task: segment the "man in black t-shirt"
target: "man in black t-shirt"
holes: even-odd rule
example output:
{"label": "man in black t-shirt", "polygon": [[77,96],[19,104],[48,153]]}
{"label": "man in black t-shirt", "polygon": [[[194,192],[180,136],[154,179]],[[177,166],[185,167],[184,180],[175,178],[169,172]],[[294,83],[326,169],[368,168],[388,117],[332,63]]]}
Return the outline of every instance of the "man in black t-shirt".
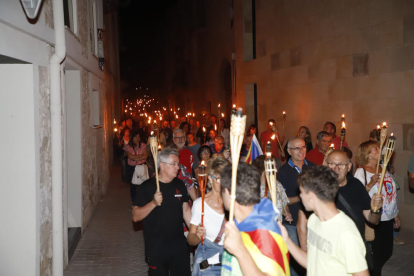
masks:
{"label": "man in black t-shirt", "polygon": [[182,180],[176,178],[179,168],[179,156],[176,150],[166,148],[158,154],[159,178],[160,192],[156,192],[156,179],[152,178],[142,183],[136,196],[134,201],[132,213],[134,222],[143,220],[144,231],[145,251],[149,269],[149,276],[160,275],[182,276],[191,275],[189,254],[187,242],[183,232],[182,220],[190,227],[191,209],[188,203],[189,199],[187,190]]}
{"label": "man in black t-shirt", "polygon": [[341,210],[354,221],[363,239],[365,240],[365,220],[375,225],[379,223],[381,215],[378,210],[375,214],[373,211],[375,206],[377,206],[379,210],[382,206],[383,202],[381,195],[374,195],[371,199],[363,185],[359,180],[352,176],[347,176],[347,174],[351,169],[352,163],[350,162],[346,153],[342,151],[334,151],[327,156],[327,164],[332,170],[338,174],[339,187],[338,196],[336,202],[337,208]]}
{"label": "man in black t-shirt", "polygon": [[[346,174],[352,169],[352,163],[350,162],[346,152],[342,151],[334,151],[327,156],[327,166],[331,168],[338,175],[339,187],[338,195],[335,203],[338,209],[342,211],[352,219],[357,227],[364,241],[365,241],[365,223],[367,221],[375,225],[380,222],[381,214],[380,209],[384,203],[381,195],[375,195],[371,198],[361,182],[354,177]],[[368,254],[372,254],[370,248],[366,248],[367,256],[367,262],[371,270],[372,268],[372,260]],[[375,205],[378,211],[374,214]]]}

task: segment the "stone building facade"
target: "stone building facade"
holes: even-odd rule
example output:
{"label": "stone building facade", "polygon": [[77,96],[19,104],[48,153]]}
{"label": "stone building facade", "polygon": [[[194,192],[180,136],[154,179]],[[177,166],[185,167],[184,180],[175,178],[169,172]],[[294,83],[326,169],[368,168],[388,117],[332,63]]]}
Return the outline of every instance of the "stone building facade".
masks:
{"label": "stone building facade", "polygon": [[[38,16],[34,19],[27,18],[21,1],[2,1],[0,11],[0,110],[4,131],[1,140],[1,162],[0,171],[1,187],[0,200],[2,208],[0,218],[4,227],[0,231],[0,275],[52,275],[52,186],[50,79],[50,70],[49,61],[54,51],[55,39],[54,32],[52,0],[44,0]],[[63,207],[63,235],[64,267],[68,262],[68,228],[76,228],[85,229],[101,197],[106,191],[109,179],[109,166],[112,161],[113,120],[121,117],[121,105],[118,48],[118,15],[116,10],[99,10],[102,0],[65,0],[65,22],[66,58],[61,65],[63,192],[61,200]],[[99,65],[99,45],[101,39],[106,63],[102,69]],[[98,30],[98,24],[103,21],[103,27]]]}
{"label": "stone building facade", "polygon": [[340,0],[331,1],[319,0],[312,1],[270,0],[235,0],[234,5],[234,17],[235,21],[234,38],[236,57],[236,69],[237,105],[247,108],[252,99],[251,85],[255,83],[257,100],[257,118],[260,130],[264,131],[268,118],[275,118],[281,130],[283,110],[287,113],[285,134],[287,138],[294,136],[301,125],[310,127],[313,142],[326,121],[333,121],[337,127],[337,134],[340,135],[340,117],[345,113],[346,121],[346,139],[355,155],[359,143],[369,140],[369,132],[384,121],[388,124],[388,133],[393,133],[397,140],[393,163],[396,169],[395,177],[401,187],[398,193],[398,203],[403,227],[414,229],[414,220],[411,214],[414,209],[414,195],[408,191],[407,165],[409,157],[414,151],[414,89],[414,1],[404,0],[382,0],[378,1]]}
{"label": "stone building facade", "polygon": [[[378,124],[387,123],[389,132],[398,138],[392,162],[396,169],[395,177],[401,188],[398,192],[400,215],[404,227],[414,229],[414,220],[411,214],[414,207],[414,195],[409,192],[407,172],[408,157],[414,152],[414,90],[414,1],[406,0],[329,0],[270,0],[196,1],[180,0],[170,12],[166,44],[166,91],[172,107],[207,112],[217,114],[219,102],[228,120],[230,104],[234,103],[246,111],[248,124],[257,123],[260,132],[265,131],[268,118],[275,118],[282,133],[282,111],[287,113],[284,133],[287,139],[293,137],[301,125],[310,127],[313,142],[326,121],[334,122],[340,135],[340,118],[344,113],[346,125],[346,139],[355,155],[358,145],[369,139],[369,134]],[[235,52],[235,64],[231,57]]]}

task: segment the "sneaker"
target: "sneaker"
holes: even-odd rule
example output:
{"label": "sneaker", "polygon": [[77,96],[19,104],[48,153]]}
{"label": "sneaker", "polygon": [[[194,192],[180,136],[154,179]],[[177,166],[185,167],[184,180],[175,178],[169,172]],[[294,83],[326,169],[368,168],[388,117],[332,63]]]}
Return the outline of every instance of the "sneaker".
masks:
{"label": "sneaker", "polygon": [[401,245],[405,244],[405,241],[402,239],[398,237],[394,237],[393,242],[395,245]]}

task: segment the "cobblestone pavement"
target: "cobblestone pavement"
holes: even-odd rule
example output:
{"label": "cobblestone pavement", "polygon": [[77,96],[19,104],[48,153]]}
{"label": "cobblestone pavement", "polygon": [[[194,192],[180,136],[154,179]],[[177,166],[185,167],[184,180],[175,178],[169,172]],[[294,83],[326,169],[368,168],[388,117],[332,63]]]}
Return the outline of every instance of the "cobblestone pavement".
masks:
{"label": "cobblestone pavement", "polygon": [[[85,230],[72,259],[69,265],[64,272],[64,276],[72,276],[79,275],[83,276],[136,275],[136,276],[147,275],[147,268],[144,257],[144,247],[142,227],[141,223],[133,224],[131,217],[131,208],[129,191],[129,187],[121,185],[120,174],[120,167],[111,167],[111,176],[107,194],[103,196],[89,224]],[[414,275],[414,232],[403,229],[398,236],[405,240],[406,245],[394,245],[394,252],[392,257],[383,268],[382,276],[410,276]]]}
{"label": "cobblestone pavement", "polygon": [[107,192],[101,199],[94,214],[85,230],[74,254],[68,266],[64,272],[64,276],[69,276],[80,275],[85,276],[130,275],[147,275],[148,268],[145,263],[144,246],[142,224],[138,223],[134,224],[131,218],[131,207],[129,186],[122,186],[120,167],[112,167],[110,181]]}

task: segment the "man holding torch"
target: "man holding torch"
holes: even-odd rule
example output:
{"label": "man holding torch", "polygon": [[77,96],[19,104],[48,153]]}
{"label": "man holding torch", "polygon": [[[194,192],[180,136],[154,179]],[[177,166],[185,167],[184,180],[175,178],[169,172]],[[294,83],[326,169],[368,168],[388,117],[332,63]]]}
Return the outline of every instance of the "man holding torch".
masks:
{"label": "man holding torch", "polygon": [[182,180],[176,178],[179,168],[179,159],[177,150],[167,148],[160,152],[157,159],[159,170],[159,181],[160,191],[157,193],[156,179],[152,178],[142,183],[134,201],[132,213],[133,222],[143,221],[146,260],[148,264],[150,276],[157,275],[166,275],[187,276],[191,275],[189,254],[187,242],[183,232],[182,220],[190,227],[191,209],[188,203],[189,199],[187,190]]}

